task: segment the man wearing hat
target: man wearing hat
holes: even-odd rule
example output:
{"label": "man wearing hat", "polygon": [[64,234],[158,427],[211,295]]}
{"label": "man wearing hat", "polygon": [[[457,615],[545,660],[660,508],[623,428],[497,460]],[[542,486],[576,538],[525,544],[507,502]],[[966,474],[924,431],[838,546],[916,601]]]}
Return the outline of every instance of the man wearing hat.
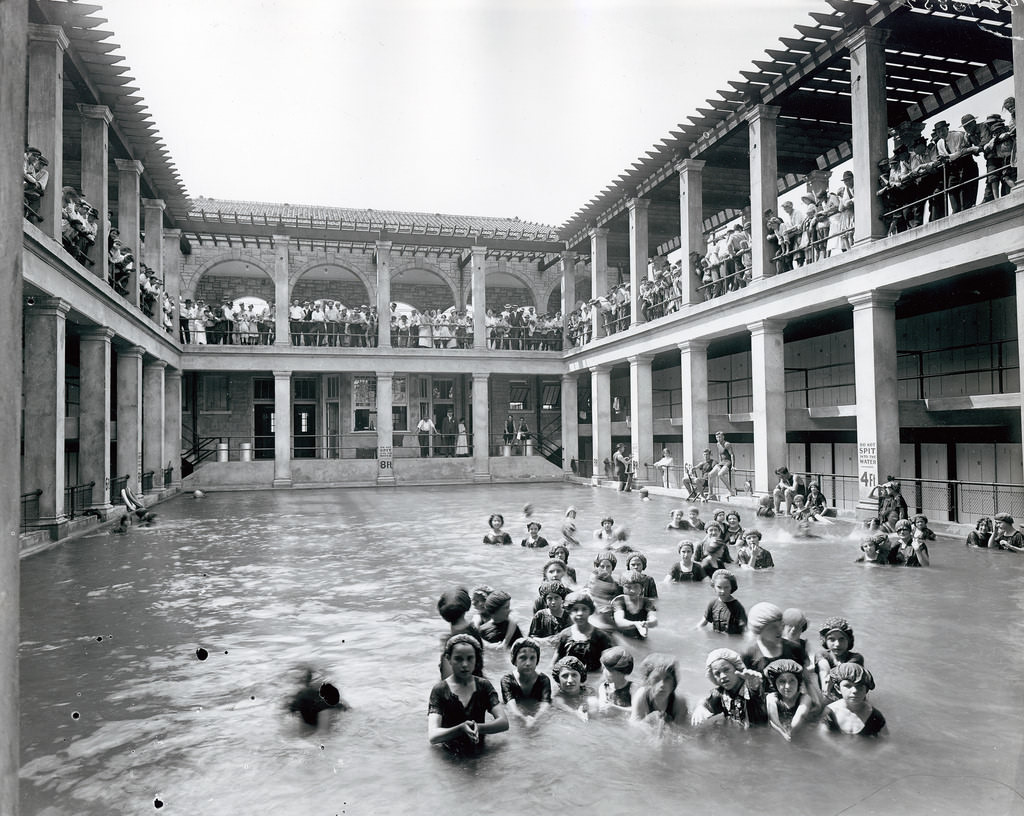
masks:
{"label": "man wearing hat", "polygon": [[[949,190],[949,201],[951,212],[956,213],[974,206],[976,200],[978,171],[975,157],[977,150],[972,144],[966,132],[959,130],[950,130],[948,123],[944,121],[935,122],[932,136],[940,154],[948,158],[947,175]],[[975,121],[972,115],[966,114],[961,121]]]}
{"label": "man wearing hat", "polygon": [[793,202],[786,200],[781,206],[780,218],[782,223],[781,228],[783,260],[784,272],[793,269],[793,254],[802,231],[803,215],[795,210]]}
{"label": "man wearing hat", "polygon": [[838,227],[840,232],[839,241],[839,249],[843,252],[848,251],[852,246],[853,242],[854,218],[854,176],[851,170],[846,170],[842,176],[842,185],[838,190],[836,194],[839,200],[839,212]]}
{"label": "man wearing hat", "polygon": [[1006,132],[1006,127],[1002,117],[998,114],[993,113],[986,118],[985,123],[986,139],[982,147],[982,152],[985,158],[986,168],[986,181],[983,202],[987,202],[1006,194],[1009,190],[1009,185],[1004,183],[1003,169],[1008,165],[1009,155],[1000,155],[999,146],[1000,137]]}

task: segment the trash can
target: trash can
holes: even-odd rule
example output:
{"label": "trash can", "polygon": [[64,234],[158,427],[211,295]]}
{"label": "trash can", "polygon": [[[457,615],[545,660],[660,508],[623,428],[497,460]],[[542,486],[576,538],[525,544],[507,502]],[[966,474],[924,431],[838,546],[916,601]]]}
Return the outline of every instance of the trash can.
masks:
{"label": "trash can", "polygon": [[244,442],[240,444],[240,461],[244,462],[248,462],[252,461],[252,443]]}
{"label": "trash can", "polygon": [[217,443],[217,462],[225,462],[229,461],[229,448],[228,443]]}
{"label": "trash can", "polygon": [[534,456],[534,440],[531,438],[527,438],[525,445],[525,456]]}
{"label": "trash can", "polygon": [[512,457],[512,445],[503,444],[501,447],[501,453],[502,457]]}

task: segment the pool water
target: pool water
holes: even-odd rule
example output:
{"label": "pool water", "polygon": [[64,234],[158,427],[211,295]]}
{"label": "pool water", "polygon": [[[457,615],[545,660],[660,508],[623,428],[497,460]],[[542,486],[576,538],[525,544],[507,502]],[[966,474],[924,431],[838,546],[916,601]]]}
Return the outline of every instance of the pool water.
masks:
{"label": "pool water", "polygon": [[[606,512],[627,528],[660,584],[659,625],[635,653],[670,652],[680,661],[682,690],[692,709],[709,690],[703,667],[707,651],[738,640],[695,628],[712,594],[710,586],[662,583],[676,556],[678,535],[664,529],[673,500],[566,485],[501,486],[213,493],[200,500],[182,496],[160,506],[156,527],[135,527],[125,536],[101,531],[22,561],[21,673],[22,809],[31,816],[138,814],[324,814],[556,813],[585,809],[597,814],[664,813],[694,806],[707,813],[825,814],[1024,813],[1023,643],[1024,629],[1024,556],[966,549],[959,540],[942,537],[931,545],[931,569],[868,568],[851,563],[859,553],[848,522],[829,526],[820,540],[794,540],[780,520],[759,525],[777,566],[773,571],[740,571],[737,597],[748,609],[759,600],[803,609],[814,631],[827,615],[846,615],[878,688],[869,697],[888,720],[889,736],[879,741],[808,733],[788,744],[771,730],[679,729],[660,739],[615,717],[582,722],[556,713],[530,731],[513,721],[510,731],[490,737],[483,757],[458,762],[426,742],[426,709],[446,625],[436,613],[436,598],[449,586],[485,584],[511,592],[513,613],[527,626],[546,553],[517,546],[527,531],[521,509],[530,502],[548,540],[557,540],[565,507],[576,505],[582,544],[569,558],[584,583],[598,548],[589,535]],[[284,709],[307,664],[339,685],[351,711],[325,713],[315,730]],[[516,546],[499,548],[481,544],[490,512],[503,512]],[[496,686],[510,666],[501,650],[487,651],[485,672]]]}

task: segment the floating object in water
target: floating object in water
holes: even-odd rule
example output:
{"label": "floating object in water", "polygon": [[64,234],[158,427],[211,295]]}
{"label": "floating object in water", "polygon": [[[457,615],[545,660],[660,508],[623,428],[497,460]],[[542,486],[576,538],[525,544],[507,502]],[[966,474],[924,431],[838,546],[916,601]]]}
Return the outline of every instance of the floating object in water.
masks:
{"label": "floating object in water", "polygon": [[204,498],[205,494],[202,490],[196,489],[192,494],[194,499]]}
{"label": "floating object in water", "polygon": [[313,669],[306,669],[303,680],[303,685],[290,700],[287,707],[290,712],[299,714],[304,722],[313,726],[318,725],[318,717],[321,711],[332,709],[347,710],[348,707],[341,698],[339,689],[331,683],[326,681],[317,685],[313,682]]}
{"label": "floating object in water", "polygon": [[523,506],[523,513],[524,517],[528,518],[532,517],[534,510],[532,504],[528,503]]}

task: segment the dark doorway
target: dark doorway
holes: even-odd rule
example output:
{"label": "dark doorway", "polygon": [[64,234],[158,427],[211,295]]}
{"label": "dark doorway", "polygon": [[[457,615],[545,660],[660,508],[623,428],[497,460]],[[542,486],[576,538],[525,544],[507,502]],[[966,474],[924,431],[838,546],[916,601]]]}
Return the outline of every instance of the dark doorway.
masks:
{"label": "dark doorway", "polygon": [[294,441],[293,458],[315,458],[317,453],[316,428],[316,406],[313,404],[293,405],[293,437]]}
{"label": "dark doorway", "polygon": [[273,404],[262,404],[256,403],[254,407],[254,453],[255,459],[260,460],[275,459],[275,413]]}

